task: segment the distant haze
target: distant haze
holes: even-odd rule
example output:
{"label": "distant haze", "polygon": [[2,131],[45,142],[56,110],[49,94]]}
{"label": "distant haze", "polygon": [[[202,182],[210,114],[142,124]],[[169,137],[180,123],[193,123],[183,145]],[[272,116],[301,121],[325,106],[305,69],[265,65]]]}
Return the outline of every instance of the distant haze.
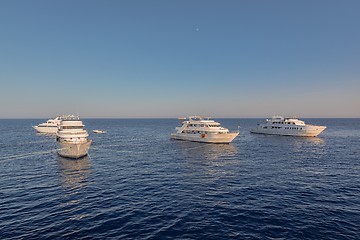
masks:
{"label": "distant haze", "polygon": [[334,1],[330,0],[308,1],[236,1],[86,1],[40,1],[0,1],[0,118],[46,118],[63,114],[79,114],[83,117],[115,118],[180,117],[194,114],[215,117],[267,117],[275,115],[306,117],[360,117],[360,1]]}

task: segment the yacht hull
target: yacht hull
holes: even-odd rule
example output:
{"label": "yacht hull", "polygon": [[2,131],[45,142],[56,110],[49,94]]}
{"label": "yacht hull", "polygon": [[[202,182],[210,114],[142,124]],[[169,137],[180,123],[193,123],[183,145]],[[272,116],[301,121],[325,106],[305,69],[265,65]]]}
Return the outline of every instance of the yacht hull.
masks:
{"label": "yacht hull", "polygon": [[292,129],[264,129],[261,125],[251,130],[251,133],[265,134],[274,135],[293,136],[306,137],[315,137],[317,136],[327,128],[324,126],[310,126],[302,127],[301,126],[302,130]]}
{"label": "yacht hull", "polygon": [[57,134],[55,133],[59,130],[58,129],[57,127],[43,127],[33,126],[33,127],[38,133],[42,133]]}
{"label": "yacht hull", "polygon": [[217,134],[197,134],[177,133],[172,133],[170,137],[173,139],[180,140],[197,142],[208,143],[213,143],[226,144],[232,142],[235,137],[239,135],[239,131],[235,133]]}
{"label": "yacht hull", "polygon": [[59,142],[60,148],[58,151],[58,154],[63,157],[77,159],[86,156],[88,153],[88,151],[92,142],[91,140],[86,141],[88,142],[80,143],[70,143],[61,141]]}

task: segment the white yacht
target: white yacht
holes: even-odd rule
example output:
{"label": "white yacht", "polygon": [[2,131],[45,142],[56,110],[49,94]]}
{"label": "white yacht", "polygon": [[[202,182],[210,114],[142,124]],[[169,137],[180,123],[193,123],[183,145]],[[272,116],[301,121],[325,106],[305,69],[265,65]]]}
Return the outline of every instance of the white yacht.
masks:
{"label": "white yacht", "polygon": [[58,127],[61,121],[61,116],[55,117],[57,118],[47,120],[47,122],[39,124],[39,125],[33,127],[37,132],[41,133],[45,133],[56,134],[57,130],[58,132]]}
{"label": "white yacht", "polygon": [[172,133],[171,136],[172,139],[192,141],[198,142],[211,143],[230,143],[239,133],[239,131],[231,133],[227,128],[221,127],[220,123],[214,121],[208,118],[204,119],[203,117],[197,116],[191,116],[187,118],[180,118],[182,126],[175,128],[176,132]]}
{"label": "white yacht", "polygon": [[57,140],[60,146],[58,153],[61,156],[71,158],[80,158],[87,155],[92,141],[88,139],[88,132],[84,129],[84,125],[78,116],[69,115],[62,118],[57,134]]}
{"label": "white yacht", "polygon": [[103,134],[107,132],[104,130],[99,130],[97,129],[92,131],[97,134]]}
{"label": "white yacht", "polygon": [[274,116],[271,118],[266,120],[262,123],[258,124],[255,128],[250,131],[253,133],[268,134],[279,135],[296,136],[311,137],[315,137],[319,135],[319,134],[326,129],[326,126],[319,126],[307,124],[303,121],[296,118],[285,118],[281,116]]}

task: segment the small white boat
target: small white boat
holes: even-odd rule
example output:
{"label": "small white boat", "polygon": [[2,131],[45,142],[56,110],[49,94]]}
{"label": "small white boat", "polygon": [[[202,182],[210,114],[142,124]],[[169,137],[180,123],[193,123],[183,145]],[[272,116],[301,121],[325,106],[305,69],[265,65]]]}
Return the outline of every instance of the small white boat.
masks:
{"label": "small white boat", "polygon": [[58,132],[58,127],[61,121],[61,116],[55,117],[57,118],[47,120],[47,122],[39,124],[39,125],[32,127],[39,133],[43,133],[56,134],[57,130]]}
{"label": "small white boat", "polygon": [[272,118],[264,120],[265,122],[258,124],[255,128],[251,130],[252,133],[269,134],[275,135],[294,136],[311,137],[315,137],[319,135],[319,134],[326,129],[326,126],[318,126],[309,124],[305,124],[305,122],[300,120],[296,118],[285,118],[281,116],[273,116]]}
{"label": "small white boat", "polygon": [[60,146],[58,153],[61,156],[71,158],[80,158],[86,156],[90,147],[92,141],[88,139],[88,134],[84,127],[83,123],[78,116],[69,115],[69,116],[63,117],[61,122],[59,126],[59,129],[57,133],[57,140]]}
{"label": "small white boat", "polygon": [[209,118],[205,119],[199,116],[191,116],[187,118],[180,118],[182,126],[175,128],[176,132],[171,134],[172,139],[192,141],[196,142],[213,143],[230,143],[239,133],[239,131],[235,132],[231,132],[226,128],[222,127],[219,123],[209,119]]}
{"label": "small white boat", "polygon": [[93,132],[97,134],[102,134],[107,132],[104,130],[93,130]]}

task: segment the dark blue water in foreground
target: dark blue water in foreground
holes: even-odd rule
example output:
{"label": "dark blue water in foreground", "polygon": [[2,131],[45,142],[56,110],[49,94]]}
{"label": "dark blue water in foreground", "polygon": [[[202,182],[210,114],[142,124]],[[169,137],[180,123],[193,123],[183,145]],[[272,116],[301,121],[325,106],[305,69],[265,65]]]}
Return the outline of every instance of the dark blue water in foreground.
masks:
{"label": "dark blue water in foreground", "polygon": [[317,138],[301,138],[250,134],[249,130],[260,120],[252,119],[216,119],[231,130],[236,130],[239,124],[241,133],[230,145],[216,145],[170,140],[169,135],[178,123],[172,119],[119,119],[84,119],[87,130],[104,129],[109,133],[97,135],[90,133],[93,143],[89,157],[78,160],[71,160],[59,157],[54,150],[58,147],[52,137],[36,134],[31,127],[46,120],[0,120],[0,239],[360,239],[360,119],[307,119],[309,123],[328,125],[327,129]]}

